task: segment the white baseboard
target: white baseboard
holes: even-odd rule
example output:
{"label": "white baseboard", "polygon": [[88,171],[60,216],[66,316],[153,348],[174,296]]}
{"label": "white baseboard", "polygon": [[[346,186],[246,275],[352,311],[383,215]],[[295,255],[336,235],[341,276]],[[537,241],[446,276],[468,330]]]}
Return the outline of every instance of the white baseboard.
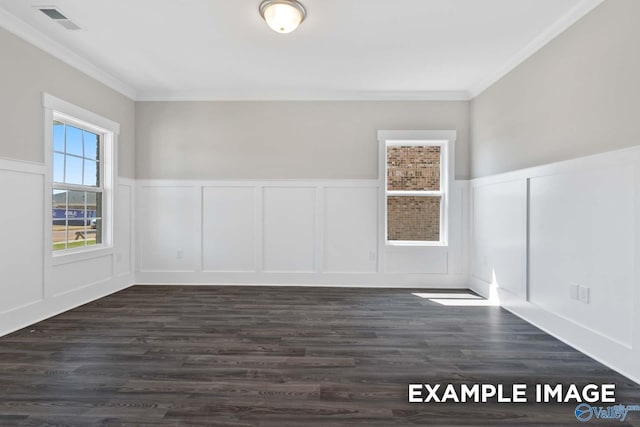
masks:
{"label": "white baseboard", "polygon": [[415,274],[344,273],[218,273],[196,272],[136,272],[136,284],[161,284],[224,285],[237,285],[304,286],[359,287],[378,288],[419,288],[468,289],[468,278],[463,275]]}
{"label": "white baseboard", "polygon": [[127,288],[133,285],[133,275],[128,275],[105,281],[54,297],[40,300],[36,302],[13,309],[0,314],[0,336],[3,336],[75,308],[90,302]]}
{"label": "white baseboard", "polygon": [[566,344],[635,382],[640,384],[640,376],[631,371],[634,365],[634,355],[632,349],[611,340],[581,325],[571,322],[521,298],[506,290],[494,287],[489,283],[472,276],[469,282],[469,289],[487,298],[493,297],[498,298],[501,307],[513,314]]}

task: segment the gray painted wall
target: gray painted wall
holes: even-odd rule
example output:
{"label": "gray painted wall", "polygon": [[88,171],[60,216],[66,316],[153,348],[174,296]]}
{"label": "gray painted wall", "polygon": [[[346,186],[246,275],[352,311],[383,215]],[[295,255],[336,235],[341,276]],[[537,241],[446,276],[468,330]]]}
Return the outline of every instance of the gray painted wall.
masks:
{"label": "gray painted wall", "polygon": [[176,179],[237,178],[377,178],[376,130],[381,129],[456,129],[458,133],[456,164],[456,178],[478,177],[639,144],[640,90],[640,29],[635,18],[640,15],[640,0],[607,0],[471,102],[354,102],[134,102],[68,65],[0,28],[0,51],[3,57],[0,72],[0,123],[4,132],[0,144],[0,157],[37,162],[43,162],[42,92],[48,92],[120,123],[119,174],[127,177]]}
{"label": "gray painted wall", "polygon": [[305,179],[377,179],[377,130],[384,129],[451,129],[459,131],[456,146],[456,177],[467,178],[469,173],[469,102],[410,102],[292,101],[268,102],[136,102],[136,173],[138,178],[155,179]]}
{"label": "gray painted wall", "polygon": [[44,143],[42,93],[46,92],[120,123],[121,131],[119,138],[119,176],[135,177],[135,107],[134,102],[72,67],[6,31],[0,28],[0,126],[2,133],[0,140],[0,157],[35,162],[44,162]]}
{"label": "gray painted wall", "polygon": [[640,144],[640,24],[640,0],[607,0],[472,101],[471,113],[472,119],[471,176],[478,177],[558,161]]}

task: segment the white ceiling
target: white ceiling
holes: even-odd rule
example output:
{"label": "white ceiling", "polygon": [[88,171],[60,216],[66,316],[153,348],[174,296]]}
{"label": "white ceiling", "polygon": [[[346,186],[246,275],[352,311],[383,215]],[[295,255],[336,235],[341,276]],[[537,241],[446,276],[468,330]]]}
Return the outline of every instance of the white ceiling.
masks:
{"label": "white ceiling", "polygon": [[[307,18],[295,33],[282,35],[270,30],[258,13],[258,0],[0,0],[0,25],[40,46],[122,92],[136,99],[463,99],[475,95],[595,6],[602,0],[301,0],[309,12]],[[83,30],[69,32],[36,9],[34,5],[55,5]]]}

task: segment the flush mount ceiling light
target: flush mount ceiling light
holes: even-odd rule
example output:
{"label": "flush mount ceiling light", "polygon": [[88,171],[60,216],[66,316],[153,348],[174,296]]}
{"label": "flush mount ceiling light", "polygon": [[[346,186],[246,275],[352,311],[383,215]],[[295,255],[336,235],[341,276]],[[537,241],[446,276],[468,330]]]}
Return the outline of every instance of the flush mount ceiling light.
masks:
{"label": "flush mount ceiling light", "polygon": [[299,2],[295,0],[263,0],[259,7],[260,14],[274,31],[281,33],[289,33],[295,30],[306,17],[306,11],[303,5]]}

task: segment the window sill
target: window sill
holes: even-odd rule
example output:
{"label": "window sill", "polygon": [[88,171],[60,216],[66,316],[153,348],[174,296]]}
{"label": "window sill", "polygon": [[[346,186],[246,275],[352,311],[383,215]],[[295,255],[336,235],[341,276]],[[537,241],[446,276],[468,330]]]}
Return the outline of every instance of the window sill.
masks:
{"label": "window sill", "polygon": [[83,248],[79,250],[68,250],[64,252],[52,253],[52,261],[51,263],[53,266],[78,262],[111,255],[113,254],[113,247],[102,246],[89,249]]}
{"label": "window sill", "polygon": [[448,244],[444,242],[429,242],[407,241],[386,241],[385,244],[386,246],[401,247],[448,247]]}

